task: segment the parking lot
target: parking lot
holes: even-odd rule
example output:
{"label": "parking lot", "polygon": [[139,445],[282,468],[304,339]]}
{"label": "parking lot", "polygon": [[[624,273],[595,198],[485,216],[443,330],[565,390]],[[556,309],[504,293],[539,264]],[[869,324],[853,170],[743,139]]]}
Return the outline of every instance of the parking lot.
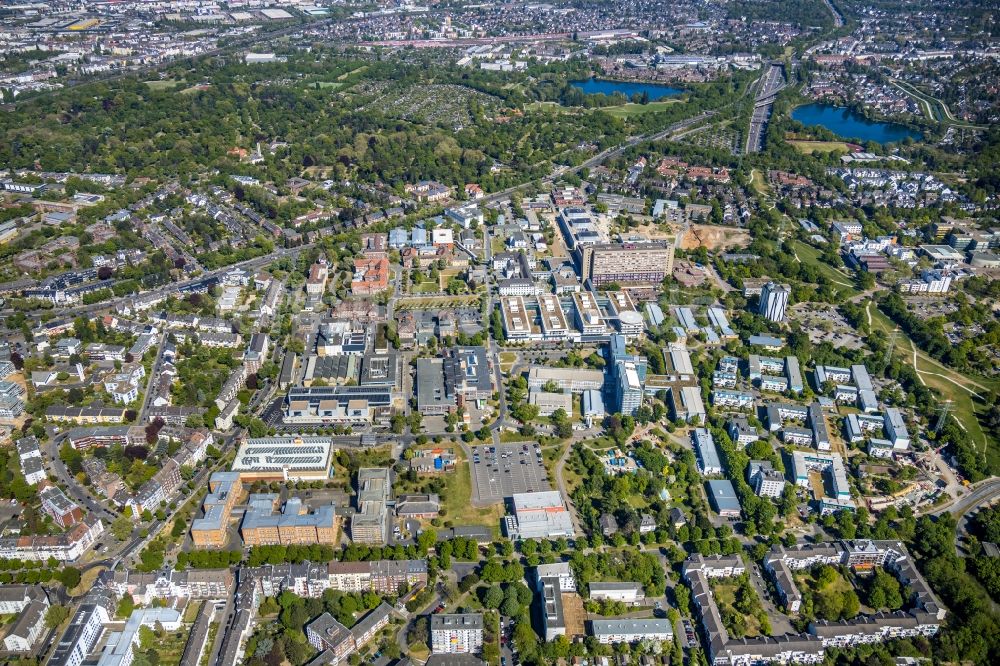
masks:
{"label": "parking lot", "polygon": [[486,503],[500,502],[516,493],[551,490],[536,442],[501,444],[495,447],[489,446],[473,447],[473,458],[472,463],[474,492],[477,502]]}

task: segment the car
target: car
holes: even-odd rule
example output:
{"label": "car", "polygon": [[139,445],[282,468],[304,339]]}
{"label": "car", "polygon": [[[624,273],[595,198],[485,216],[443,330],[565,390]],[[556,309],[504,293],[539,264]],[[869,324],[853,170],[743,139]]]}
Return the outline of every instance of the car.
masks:
{"label": "car", "polygon": [[501,666],[506,666],[507,660],[506,662],[506,657],[502,656],[501,659]]}
{"label": "car", "polygon": [[659,601],[655,601],[654,604],[654,609],[658,610],[662,609],[662,603]]}

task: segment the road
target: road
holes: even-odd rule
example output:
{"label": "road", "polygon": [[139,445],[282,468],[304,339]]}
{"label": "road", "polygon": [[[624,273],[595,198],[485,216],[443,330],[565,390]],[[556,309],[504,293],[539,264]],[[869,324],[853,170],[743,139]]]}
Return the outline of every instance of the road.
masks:
{"label": "road", "polygon": [[825,4],[833,16],[834,25],[837,29],[844,25],[844,21],[842,13],[836,7],[831,0],[823,0]]}
{"label": "road", "polygon": [[157,343],[157,354],[151,367],[150,373],[146,383],[142,405],[137,418],[136,423],[141,425],[146,422],[146,417],[154,391],[154,385],[158,383],[157,381],[163,356],[164,343],[166,338],[166,332],[160,332]]}
{"label": "road", "polygon": [[769,70],[759,82],[759,88],[755,98],[755,103],[745,148],[746,154],[760,152],[763,148],[767,128],[772,111],[775,97],[786,85],[783,63],[771,63]]}
{"label": "road", "polygon": [[98,502],[94,498],[76,479],[69,471],[59,457],[58,452],[62,442],[66,439],[67,432],[63,432],[57,436],[41,443],[41,448],[48,463],[48,471],[56,476],[58,481],[65,486],[68,494],[73,500],[82,505],[93,515],[107,521],[112,521],[118,516]]}
{"label": "road", "polygon": [[1000,478],[993,478],[979,482],[971,492],[931,511],[931,515],[941,515],[949,512],[952,516],[959,518],[972,509],[988,505],[1000,497]]}

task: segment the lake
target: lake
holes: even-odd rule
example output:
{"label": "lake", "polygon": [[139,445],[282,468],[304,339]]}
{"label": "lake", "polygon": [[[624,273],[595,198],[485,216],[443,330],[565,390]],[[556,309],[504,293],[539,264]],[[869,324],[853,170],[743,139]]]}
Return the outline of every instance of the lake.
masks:
{"label": "lake", "polygon": [[827,104],[814,103],[798,107],[792,111],[791,117],[806,126],[821,126],[841,137],[848,139],[859,139],[863,141],[872,141],[883,144],[901,141],[909,137],[919,141],[923,134],[898,123],[872,121],[851,109]]}
{"label": "lake", "polygon": [[609,96],[619,92],[630,98],[635,94],[647,93],[650,101],[682,94],[684,90],[661,84],[616,81],[594,78],[586,80],[570,81],[572,85],[588,94],[596,94],[601,93]]}

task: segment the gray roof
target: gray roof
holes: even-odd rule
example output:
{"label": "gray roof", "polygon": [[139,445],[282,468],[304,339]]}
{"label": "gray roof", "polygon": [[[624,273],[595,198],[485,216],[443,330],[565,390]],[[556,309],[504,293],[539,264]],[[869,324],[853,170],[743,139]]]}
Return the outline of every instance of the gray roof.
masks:
{"label": "gray roof", "polygon": [[607,620],[595,620],[591,621],[593,635],[622,634],[660,634],[673,635],[670,619],[609,619]]}
{"label": "gray roof", "polygon": [[727,511],[740,511],[741,507],[735,492],[732,482],[727,479],[721,480],[709,480],[707,484],[709,491],[710,499],[718,512]]}
{"label": "gray roof", "polygon": [[430,616],[431,620],[430,625],[432,631],[437,630],[451,630],[455,629],[472,630],[483,630],[483,615],[478,613],[467,613],[465,614],[436,614]]}

